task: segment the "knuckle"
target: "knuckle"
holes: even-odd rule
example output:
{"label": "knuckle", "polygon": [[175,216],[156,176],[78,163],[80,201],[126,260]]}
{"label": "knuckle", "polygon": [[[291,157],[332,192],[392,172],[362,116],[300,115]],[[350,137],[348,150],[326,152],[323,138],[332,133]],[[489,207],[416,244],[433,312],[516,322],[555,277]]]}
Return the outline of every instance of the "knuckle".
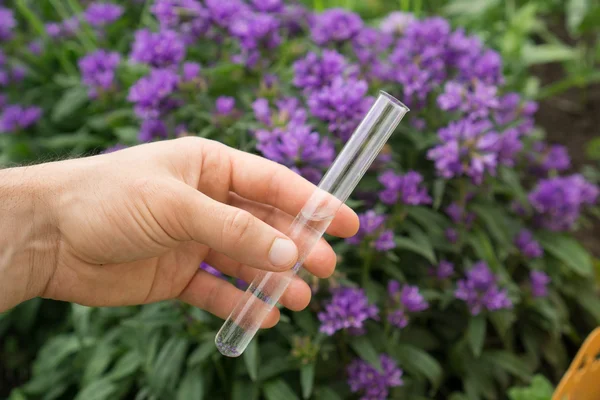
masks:
{"label": "knuckle", "polygon": [[242,243],[250,234],[254,221],[254,219],[249,212],[242,210],[236,210],[225,222],[223,236],[227,245],[236,246]]}

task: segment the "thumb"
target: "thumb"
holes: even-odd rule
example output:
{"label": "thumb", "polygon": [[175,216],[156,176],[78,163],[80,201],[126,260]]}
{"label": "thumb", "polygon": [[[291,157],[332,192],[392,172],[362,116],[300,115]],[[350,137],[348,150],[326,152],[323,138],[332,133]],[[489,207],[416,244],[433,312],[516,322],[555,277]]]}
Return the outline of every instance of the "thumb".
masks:
{"label": "thumb", "polygon": [[178,183],[178,204],[170,210],[178,223],[173,225],[180,227],[179,232],[172,232],[173,236],[180,240],[192,240],[204,244],[218,252],[222,253],[239,262],[256,268],[271,271],[280,271],[290,269],[295,263],[298,257],[298,249],[294,242],[285,235],[250,213],[244,210],[218,202],[193,188],[184,184]]}

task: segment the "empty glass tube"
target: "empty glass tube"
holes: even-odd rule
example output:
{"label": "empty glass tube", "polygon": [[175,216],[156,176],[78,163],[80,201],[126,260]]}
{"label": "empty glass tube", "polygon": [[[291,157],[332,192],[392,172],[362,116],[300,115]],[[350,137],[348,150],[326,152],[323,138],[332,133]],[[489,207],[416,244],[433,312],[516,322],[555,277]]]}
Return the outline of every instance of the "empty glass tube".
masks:
{"label": "empty glass tube", "polygon": [[260,327],[262,323],[279,299],[315,245],[325,232],[340,207],[348,198],[364,174],[371,165],[390,136],[409,109],[402,103],[385,92],[380,92],[379,96],[321,181],[317,189],[308,200],[287,231],[282,232],[294,241],[298,249],[298,261],[291,270],[283,272],[262,272],[257,275],[216,336],[215,343],[219,351],[225,356],[234,357],[241,355]]}

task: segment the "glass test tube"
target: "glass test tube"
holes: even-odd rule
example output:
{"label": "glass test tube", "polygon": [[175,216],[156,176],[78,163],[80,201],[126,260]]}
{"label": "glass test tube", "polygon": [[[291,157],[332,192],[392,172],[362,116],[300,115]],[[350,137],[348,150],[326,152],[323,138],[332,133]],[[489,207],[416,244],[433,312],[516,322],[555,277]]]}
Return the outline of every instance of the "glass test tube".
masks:
{"label": "glass test tube", "polygon": [[294,241],[298,249],[298,260],[292,269],[284,272],[260,272],[252,282],[216,336],[215,343],[219,351],[225,356],[236,357],[242,354],[260,327],[262,323],[279,299],[315,245],[325,232],[340,207],[348,198],[364,174],[371,165],[390,136],[409,109],[399,101],[385,92],[380,92],[379,96],[325,175],[312,195],[292,223],[288,230],[283,232]]}

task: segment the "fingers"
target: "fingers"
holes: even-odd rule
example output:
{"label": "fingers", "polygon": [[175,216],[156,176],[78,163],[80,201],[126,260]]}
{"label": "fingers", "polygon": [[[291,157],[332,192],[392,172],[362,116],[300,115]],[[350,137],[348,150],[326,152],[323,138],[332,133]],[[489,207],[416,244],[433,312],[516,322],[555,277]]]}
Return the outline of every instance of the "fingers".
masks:
{"label": "fingers", "polygon": [[[224,152],[231,167],[230,175],[231,179],[230,185],[232,191],[247,199],[273,206],[291,215],[297,214],[316,189],[316,186],[284,166],[263,158],[212,142],[209,146],[223,146],[216,150]],[[358,231],[358,217],[348,206],[342,205],[331,224],[332,232],[336,232],[341,237],[351,237]]]}
{"label": "fingers", "polygon": [[[199,270],[178,298],[191,305],[205,310],[222,319],[226,319],[238,302],[243,296],[243,292],[228,282],[201,270]],[[269,328],[274,326],[279,320],[279,309],[273,308],[263,322],[261,328]]]}
{"label": "fingers", "polygon": [[[230,193],[229,200],[229,204],[235,207],[246,210],[273,227],[279,231],[285,233],[293,221],[293,217],[273,207],[244,199],[234,193]],[[322,238],[321,238],[310,253],[304,263],[304,267],[312,274],[320,278],[326,278],[333,274],[337,258],[335,253],[329,244]],[[242,273],[236,271],[244,266],[237,262],[235,276],[238,276]],[[215,260],[213,265],[218,266],[217,262],[225,262],[220,260]],[[232,266],[233,260],[229,260],[227,264]]]}
{"label": "fingers", "polygon": [[182,183],[178,183],[175,195],[166,196],[169,204],[155,207],[154,216],[158,213],[166,213],[177,220],[177,223],[160,224],[163,229],[168,229],[170,235],[179,240],[194,240],[230,257],[235,260],[253,267],[270,271],[282,271],[291,268],[297,260],[298,250],[294,242],[273,227],[262,221],[247,211],[225,204],[218,202],[190,187]]}

